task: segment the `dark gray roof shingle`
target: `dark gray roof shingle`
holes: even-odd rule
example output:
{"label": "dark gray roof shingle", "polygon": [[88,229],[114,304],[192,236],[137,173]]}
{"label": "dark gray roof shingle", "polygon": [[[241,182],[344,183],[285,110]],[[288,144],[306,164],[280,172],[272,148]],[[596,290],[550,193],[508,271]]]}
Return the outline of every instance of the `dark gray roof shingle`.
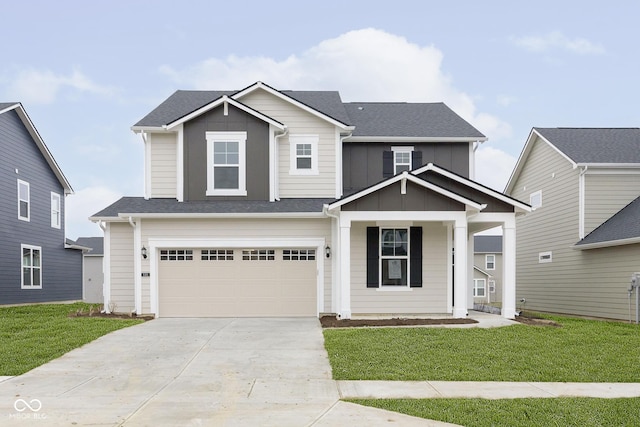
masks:
{"label": "dark gray roof shingle", "polygon": [[76,240],[77,245],[88,247],[93,249],[87,254],[92,255],[104,255],[103,245],[104,247],[104,241],[103,237],[81,237]]}
{"label": "dark gray roof shingle", "polygon": [[502,253],[502,236],[494,236],[482,235],[480,236],[474,236],[474,253]]}
{"label": "dark gray roof shingle", "polygon": [[167,214],[189,214],[220,213],[224,214],[245,213],[322,213],[323,205],[334,201],[334,199],[283,199],[277,202],[244,200],[222,201],[191,201],[179,202],[175,199],[145,199],[141,197],[124,197],[92,216],[97,218],[112,217],[118,217],[119,213],[136,214],[156,213]]}
{"label": "dark gray roof shingle", "polygon": [[474,138],[484,138],[485,136],[443,103],[380,103],[352,102],[344,105],[355,128],[353,136],[383,136],[453,138],[457,137]]}
{"label": "dark gray roof shingle", "polygon": [[576,163],[640,163],[640,128],[533,128],[539,133],[572,160]]}
{"label": "dark gray roof shingle", "polygon": [[600,243],[635,238],[640,238],[640,196],[633,201],[591,232],[575,245],[577,246]]}

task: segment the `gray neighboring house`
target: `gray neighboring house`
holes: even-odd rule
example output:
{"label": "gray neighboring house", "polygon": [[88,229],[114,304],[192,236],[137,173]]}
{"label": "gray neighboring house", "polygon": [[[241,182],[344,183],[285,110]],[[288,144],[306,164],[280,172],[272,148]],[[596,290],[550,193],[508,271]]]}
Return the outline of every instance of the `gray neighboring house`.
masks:
{"label": "gray neighboring house", "polygon": [[102,304],[104,300],[103,291],[104,274],[103,269],[103,262],[104,256],[103,245],[104,237],[80,237],[75,241],[79,245],[90,249],[83,252],[83,301],[89,303],[97,303]]}
{"label": "gray neighboring house", "polygon": [[628,320],[630,313],[630,296],[628,290],[632,274],[640,270],[640,128],[533,128],[529,136],[505,191],[512,196],[530,202],[535,211],[525,217],[518,218],[517,233],[517,297],[525,299],[524,309]]}
{"label": "gray neighboring house", "polygon": [[73,193],[72,188],[20,102],[0,103],[0,196],[0,296],[0,304],[14,304],[82,300],[82,247],[65,237],[65,196]]}
{"label": "gray neighboring house", "polygon": [[474,303],[498,303],[502,301],[502,236],[479,235],[474,237]]}

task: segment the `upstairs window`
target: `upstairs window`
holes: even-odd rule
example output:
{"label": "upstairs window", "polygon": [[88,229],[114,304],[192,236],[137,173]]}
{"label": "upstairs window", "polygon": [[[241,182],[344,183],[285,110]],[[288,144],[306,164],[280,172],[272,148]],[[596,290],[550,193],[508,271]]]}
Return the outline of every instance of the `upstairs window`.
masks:
{"label": "upstairs window", "polygon": [[495,270],[495,255],[493,254],[487,254],[485,258],[485,266],[486,270]]}
{"label": "upstairs window", "polygon": [[223,195],[233,195],[246,196],[246,132],[206,132],[207,146],[207,188],[206,195],[210,196]]}
{"label": "upstairs window", "polygon": [[295,175],[316,175],[319,173],[318,168],[318,135],[292,135],[289,137],[290,145],[290,174]]}
{"label": "upstairs window", "polygon": [[51,227],[56,228],[61,228],[61,198],[60,194],[55,193],[51,192]]}
{"label": "upstairs window", "polygon": [[18,196],[18,219],[26,221],[30,221],[30,187],[29,183],[21,180],[17,180]]}
{"label": "upstairs window", "polygon": [[406,171],[412,170],[422,166],[422,151],[414,151],[414,146],[393,146],[390,151],[383,151],[383,178],[388,178]]}
{"label": "upstairs window", "polygon": [[41,257],[41,248],[39,247],[28,245],[21,245],[22,255],[22,278],[21,287],[24,289],[38,289],[42,288]]}

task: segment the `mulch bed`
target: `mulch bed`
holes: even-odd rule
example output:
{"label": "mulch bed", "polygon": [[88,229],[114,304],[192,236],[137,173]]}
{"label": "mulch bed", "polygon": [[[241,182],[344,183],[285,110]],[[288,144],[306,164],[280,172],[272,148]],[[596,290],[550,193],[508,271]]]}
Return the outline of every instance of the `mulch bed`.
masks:
{"label": "mulch bed", "polygon": [[138,316],[134,314],[131,315],[122,313],[103,313],[99,312],[95,313],[83,312],[79,313],[75,312],[69,314],[68,317],[95,317],[99,318],[122,319],[140,319],[146,321],[155,319],[153,315],[148,315]]}
{"label": "mulch bed", "polygon": [[403,326],[428,325],[440,325],[463,324],[473,324],[478,322],[472,319],[442,318],[444,319],[415,319],[403,318],[381,319],[339,319],[335,316],[321,316],[320,321],[323,328],[361,327]]}

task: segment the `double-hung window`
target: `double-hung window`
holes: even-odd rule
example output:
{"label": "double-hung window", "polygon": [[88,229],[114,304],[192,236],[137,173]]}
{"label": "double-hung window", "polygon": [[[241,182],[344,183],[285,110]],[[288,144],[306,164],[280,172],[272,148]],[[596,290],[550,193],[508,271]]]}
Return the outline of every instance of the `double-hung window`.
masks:
{"label": "double-hung window", "polygon": [[399,147],[392,147],[393,154],[394,176],[405,171],[410,171],[412,168],[412,157],[413,147],[408,147],[403,146]]}
{"label": "double-hung window", "polygon": [[414,146],[392,146],[390,151],[383,151],[383,162],[382,166],[383,178],[388,178],[406,171],[412,170],[422,166],[422,151],[414,151]]}
{"label": "double-hung window", "polygon": [[485,266],[486,270],[495,270],[495,255],[493,254],[487,254],[485,257]]}
{"label": "double-hung window", "polygon": [[486,280],[484,279],[474,279],[474,285],[473,296],[476,297],[485,297],[486,295]]}
{"label": "double-hung window", "polygon": [[368,288],[377,288],[396,289],[422,287],[422,227],[367,227],[366,233],[367,243],[367,262],[366,283]]}
{"label": "double-hung window", "polygon": [[233,195],[246,196],[246,142],[247,136],[246,132],[206,132],[207,146],[207,188],[206,195],[210,196],[223,195]]}
{"label": "double-hung window", "polygon": [[318,135],[290,135],[289,139],[290,143],[290,175],[316,175],[319,173],[318,168]]}
{"label": "double-hung window", "polygon": [[380,232],[381,252],[380,260],[381,266],[381,286],[408,286],[408,268],[409,240],[408,229],[404,228],[382,228]]}
{"label": "double-hung window", "polygon": [[18,198],[18,219],[26,221],[30,221],[30,187],[29,183],[21,180],[17,180]]}
{"label": "double-hung window", "polygon": [[26,245],[21,245],[22,257],[22,272],[21,287],[24,289],[37,289],[42,288],[42,265],[41,248],[36,246]]}
{"label": "double-hung window", "polygon": [[51,192],[51,227],[56,228],[61,228],[61,198],[60,194],[55,193]]}

